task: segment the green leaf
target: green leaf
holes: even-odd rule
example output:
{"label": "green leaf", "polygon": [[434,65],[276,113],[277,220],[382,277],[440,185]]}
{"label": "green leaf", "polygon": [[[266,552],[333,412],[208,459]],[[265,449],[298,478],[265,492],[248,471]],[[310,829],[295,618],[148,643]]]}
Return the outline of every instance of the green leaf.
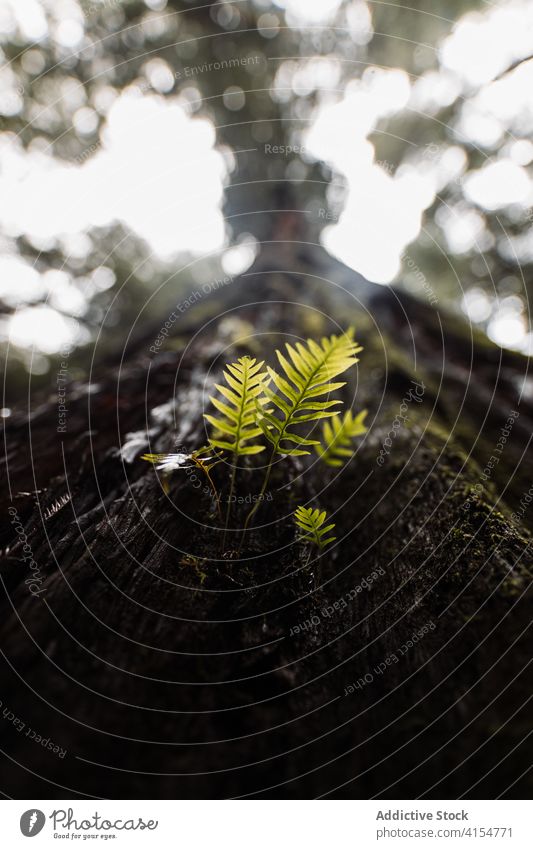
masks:
{"label": "green leaf", "polygon": [[[292,442],[301,446],[306,446],[304,445],[313,446],[319,444],[319,441],[301,437],[300,435],[291,433],[286,431],[283,436],[283,440],[286,440]],[[286,453],[285,451],[282,453]]]}
{"label": "green leaf", "polygon": [[300,532],[300,539],[315,544],[322,550],[328,545],[336,540],[335,536],[327,537],[325,536],[336,527],[334,523],[324,525],[327,518],[326,511],[319,511],[318,509],[306,508],[299,505],[294,514],[294,521]]}
{"label": "green leaf", "polygon": [[281,432],[282,428],[282,422],[268,411],[263,409],[257,409],[256,415],[258,425],[261,426],[261,422],[266,422],[277,431]]}
{"label": "green leaf", "polygon": [[[268,440],[272,443],[274,452],[279,454],[296,453],[294,449],[288,451],[282,444],[287,439],[297,446],[316,445],[316,440],[307,440],[294,433],[293,426],[325,419],[339,415],[330,409],[342,402],[327,398],[334,391],[344,386],[344,382],[333,382],[333,379],[358,362],[357,354],[363,349],[354,341],[354,331],[351,327],[347,332],[338,336],[324,337],[319,343],[309,338],[305,344],[298,341],[295,346],[286,345],[288,357],[276,350],[278,360],[284,376],[268,367],[268,373],[275,391],[270,387],[264,387],[269,402],[277,408],[277,414],[258,412],[258,423]],[[326,400],[316,400],[325,396]],[[297,453],[310,453],[305,451]]]}
{"label": "green leaf", "polygon": [[365,410],[355,416],[352,411],[348,411],[342,416],[338,414],[323,423],[321,444],[316,449],[319,456],[326,464],[332,467],[342,467],[348,458],[352,457],[354,452],[353,440],[368,431],[363,422],[368,412]]}
{"label": "green leaf", "polygon": [[219,400],[219,399],[215,397],[211,397],[210,399],[215,408],[225,416],[237,422],[238,420],[238,413],[235,409]]}
{"label": "green leaf", "polygon": [[259,453],[264,450],[264,445],[259,444],[249,445],[250,441],[261,436],[266,432],[258,419],[257,407],[260,411],[267,400],[264,394],[269,374],[261,370],[264,364],[248,356],[244,356],[234,363],[226,365],[223,375],[227,386],[217,384],[216,388],[226,401],[222,401],[215,397],[209,398],[214,406],[223,417],[203,414],[213,429],[209,442],[211,446],[231,452],[236,456],[245,456]]}
{"label": "green leaf", "polygon": [[239,453],[241,456],[245,456],[258,454],[264,450],[264,446],[258,445],[252,446],[246,446],[240,448]]}

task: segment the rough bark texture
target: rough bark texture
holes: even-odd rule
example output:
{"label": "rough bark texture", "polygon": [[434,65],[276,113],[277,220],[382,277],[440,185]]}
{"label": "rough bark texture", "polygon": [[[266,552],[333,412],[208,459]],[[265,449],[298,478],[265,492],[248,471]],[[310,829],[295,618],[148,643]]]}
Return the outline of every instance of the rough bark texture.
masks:
{"label": "rough bark texture", "polygon": [[[533,510],[522,500],[530,485],[531,465],[527,458],[533,415],[526,361],[469,336],[468,329],[427,304],[363,283],[341,266],[319,257],[291,263],[266,262],[182,315],[166,351],[154,357],[148,352],[155,333],[128,347],[120,367],[98,371],[91,386],[69,385],[67,434],[57,434],[57,400],[43,397],[7,420],[1,568],[3,592],[0,632],[3,666],[1,738],[4,794],[21,798],[62,798],[69,796],[164,798],[259,796],[272,797],[518,797],[529,794],[529,597],[531,558],[528,531]],[[291,463],[288,474],[276,465],[271,488],[273,500],[265,503],[239,563],[231,558],[232,539],[223,557],[210,500],[188,475],[175,475],[167,498],[152,468],[137,459],[147,446],[156,451],[202,444],[204,392],[219,375],[223,360],[261,344],[271,349],[286,338],[333,331],[354,322],[365,351],[345,398],[369,409],[369,431],[346,469],[336,476],[315,464]],[[337,522],[338,546],[317,560],[295,542],[289,512],[315,495]],[[15,507],[43,580],[37,596],[28,589],[31,572],[8,508]],[[376,459],[414,380],[424,387],[420,402],[412,399],[381,466]],[[520,411],[489,474],[482,473],[513,410]],[[257,492],[260,474],[240,471],[239,494]],[[218,466],[214,479],[227,492],[227,468]],[[46,747],[46,739],[66,750],[64,758]],[[513,510],[521,512],[522,525],[509,518]]]}

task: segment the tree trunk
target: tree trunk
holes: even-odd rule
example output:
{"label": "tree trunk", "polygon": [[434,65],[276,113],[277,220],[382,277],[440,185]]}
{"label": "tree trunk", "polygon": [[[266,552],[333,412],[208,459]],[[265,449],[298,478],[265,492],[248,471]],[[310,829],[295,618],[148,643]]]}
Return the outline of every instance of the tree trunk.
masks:
{"label": "tree trunk", "polygon": [[[246,275],[197,299],[179,315],[165,351],[150,353],[158,332],[129,343],[117,368],[99,368],[89,384],[68,384],[66,432],[58,432],[58,399],[49,396],[15,412],[6,423],[6,482],[0,572],[3,584],[1,634],[4,680],[1,696],[4,794],[20,798],[110,797],[121,798],[318,797],[471,798],[528,796],[529,659],[530,500],[531,465],[527,459],[533,416],[526,360],[471,336],[465,324],[427,303],[367,283],[317,249],[303,246],[299,257],[284,256],[273,246]],[[327,472],[313,458],[276,464],[269,492],[238,561],[234,556],[238,534],[232,530],[222,554],[220,525],[204,480],[185,471],[174,474],[167,495],[152,467],[138,459],[142,452],[204,445],[203,409],[224,361],[261,346],[268,353],[292,337],[317,337],[354,323],[363,349],[358,372],[344,394],[357,410],[367,407],[369,431],[342,473]],[[337,544],[319,558],[295,540],[290,515],[297,505],[313,500],[335,515]],[[260,488],[261,472],[244,469],[237,474],[238,497],[249,500]],[[223,498],[227,494],[229,471],[223,464],[212,473]],[[235,504],[232,526],[241,525],[248,506]]]}

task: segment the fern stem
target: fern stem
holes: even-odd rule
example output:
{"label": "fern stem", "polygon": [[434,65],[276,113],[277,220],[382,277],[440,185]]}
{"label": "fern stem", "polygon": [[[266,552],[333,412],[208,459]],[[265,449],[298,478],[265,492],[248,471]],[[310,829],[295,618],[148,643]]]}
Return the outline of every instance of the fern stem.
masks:
{"label": "fern stem", "polygon": [[220,497],[212,480],[209,472],[206,470],[206,475],[208,479],[210,485],[215,499],[216,507],[219,518],[222,519],[222,516],[220,502]]}
{"label": "fern stem", "polygon": [[237,464],[237,458],[235,455],[230,484],[227,507],[226,510],[225,523],[222,544],[222,548],[224,552],[231,513],[232,498],[234,493],[235,488]]}
{"label": "fern stem", "polygon": [[[353,331],[351,330],[342,337],[331,337],[330,341],[323,344],[320,359],[314,353],[314,358],[307,352],[309,360],[313,365],[305,378],[301,374],[302,382],[296,381],[291,375],[292,367],[285,364],[279,351],[278,358],[289,380],[296,385],[298,391],[288,390],[286,381],[276,380],[276,375],[271,368],[267,370],[280,392],[288,397],[289,403],[277,401],[275,394],[272,399],[284,414],[284,422],[278,422],[279,429],[276,438],[270,439],[267,429],[265,434],[273,446],[262,487],[256,501],[246,518],[241,539],[239,551],[241,550],[247,530],[263,499],[271,474],[274,458],[287,434],[294,440],[294,434],[290,433],[289,428],[294,424],[298,424],[311,417],[296,418],[296,414],[302,410],[303,404],[308,398],[308,393],[318,375],[322,374],[322,378],[318,380],[318,385],[323,384],[319,394],[324,394],[329,387],[327,370],[323,372],[327,363],[334,358],[335,353],[344,346],[344,364],[336,364],[333,374],[339,374],[357,361],[353,357],[355,345],[352,340]],[[324,413],[320,414],[320,406],[317,413],[312,419],[321,418],[329,414]],[[302,444],[311,444],[305,442],[302,437]]]}
{"label": "fern stem", "polygon": [[247,516],[244,524],[240,544],[239,551],[241,550],[249,525],[263,500],[270,477],[277,448],[277,444],[273,447],[266,472],[260,492],[255,503],[252,507]]}
{"label": "fern stem", "polygon": [[[291,419],[288,419],[279,433],[273,446],[266,472],[260,492],[256,501],[246,518],[243,528],[239,551],[242,547],[248,527],[250,523],[262,502],[270,477],[274,460],[280,444],[284,436]],[[306,387],[307,387],[311,379],[310,377]]]}
{"label": "fern stem", "polygon": [[[236,449],[233,455],[233,467],[231,477],[226,514],[222,545],[223,550],[225,550],[225,546],[229,522],[231,514],[231,500],[234,493],[239,446],[240,445],[242,422],[243,418],[244,404],[241,404],[238,417],[235,440]],[[245,372],[244,382],[246,383],[248,376],[248,368]]]}

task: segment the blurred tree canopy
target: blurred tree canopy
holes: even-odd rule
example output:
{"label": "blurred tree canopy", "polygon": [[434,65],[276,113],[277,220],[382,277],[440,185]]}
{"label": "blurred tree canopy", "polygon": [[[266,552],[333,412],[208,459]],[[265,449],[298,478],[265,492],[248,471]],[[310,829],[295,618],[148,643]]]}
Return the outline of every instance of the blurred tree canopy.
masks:
{"label": "blurred tree canopy", "polygon": [[[0,202],[0,329],[5,349],[10,334],[8,400],[19,395],[30,370],[33,382],[47,383],[62,357],[55,331],[71,329],[69,368],[73,377],[85,375],[98,338],[97,358],[109,358],[132,330],[155,322],[185,291],[248,265],[266,240],[281,240],[279,210],[297,210],[289,237],[316,242],[339,215],[349,242],[349,206],[364,209],[373,184],[359,196],[356,145],[348,125],[338,159],[306,144],[324,111],[363,94],[377,107],[358,135],[365,138],[374,176],[395,188],[404,178],[426,180],[404,247],[399,243],[398,285],[464,312],[500,343],[528,352],[527,296],[533,251],[530,229],[533,110],[527,96],[533,80],[533,22],[531,8],[516,0],[493,6],[461,2],[365,2],[361,0],[239,0],[211,3],[165,0],[36,0],[22,6],[8,0],[0,7],[1,69]],[[82,233],[24,231],[23,216],[14,214],[12,198],[22,191],[21,206],[58,204],[64,185],[92,167],[109,145],[109,133],[124,134],[109,118],[123,98],[148,105],[139,113],[139,160],[158,160],[159,140],[143,134],[158,104],[176,104],[186,118],[175,126],[179,136],[192,121],[199,131],[187,150],[202,150],[199,166],[180,161],[185,174],[190,170],[191,186],[169,206],[167,219],[175,223],[176,251],[162,256],[142,237],[142,227],[129,226],[127,211],[81,221]],[[186,224],[199,172],[221,182],[207,202],[223,208],[224,231],[219,248],[202,251],[202,236],[189,248],[179,232]],[[25,343],[24,322],[49,323],[50,342],[31,351],[31,333]],[[30,170],[51,160],[65,168],[40,183]],[[124,180],[148,207],[157,205],[140,177],[138,186],[128,173]],[[375,225],[376,243],[388,244],[390,232]],[[207,204],[194,200],[195,215],[201,222]],[[396,210],[391,233],[401,225],[401,196]],[[200,134],[214,126],[212,144]],[[368,277],[373,276],[355,260],[352,265]],[[347,163],[353,143],[355,163]],[[359,120],[355,98],[352,119]],[[21,277],[21,260],[29,269]]]}

